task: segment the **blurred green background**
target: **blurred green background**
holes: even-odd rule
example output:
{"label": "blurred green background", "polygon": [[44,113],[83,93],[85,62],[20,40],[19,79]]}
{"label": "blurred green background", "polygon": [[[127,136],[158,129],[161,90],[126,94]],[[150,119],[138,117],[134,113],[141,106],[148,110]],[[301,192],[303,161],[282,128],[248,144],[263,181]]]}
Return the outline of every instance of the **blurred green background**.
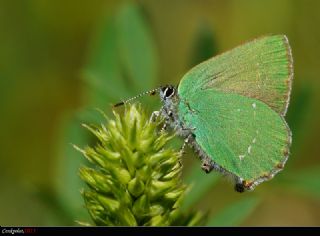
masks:
{"label": "blurred green background", "polygon": [[[194,188],[188,195],[186,205],[198,209],[211,211],[209,225],[276,226],[312,226],[320,224],[320,125],[319,121],[320,107],[320,28],[320,2],[315,0],[304,1],[292,0],[234,0],[220,1],[200,0],[80,1],[50,1],[34,0],[12,1],[0,0],[0,176],[0,225],[76,225],[75,220],[89,221],[80,193],[82,185],[77,171],[84,159],[69,144],[74,143],[80,146],[91,143],[91,138],[80,125],[83,121],[94,123],[104,121],[94,109],[98,107],[110,114],[110,104],[164,84],[177,84],[184,73],[198,62],[259,36],[269,34],[287,34],[292,48],[295,72],[291,102],[286,118],[293,132],[292,153],[285,169],[271,181],[258,186],[254,192],[239,194],[233,191],[232,184],[215,174],[203,175],[199,163],[190,150],[184,160],[185,169],[184,176],[186,182],[193,182]],[[141,100],[149,112],[161,105],[158,98],[146,97]]]}

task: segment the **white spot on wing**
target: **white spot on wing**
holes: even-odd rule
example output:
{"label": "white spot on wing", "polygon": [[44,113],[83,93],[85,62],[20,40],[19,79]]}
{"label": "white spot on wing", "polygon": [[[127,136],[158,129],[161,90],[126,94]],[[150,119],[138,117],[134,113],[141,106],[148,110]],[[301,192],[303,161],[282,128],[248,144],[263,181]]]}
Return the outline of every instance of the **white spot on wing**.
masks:
{"label": "white spot on wing", "polygon": [[[256,142],[256,138],[257,136],[255,137],[253,138],[250,145],[247,147],[247,151],[248,155],[250,155],[252,150],[253,144],[257,143]],[[241,161],[242,161],[246,155],[239,155],[240,162]],[[256,134],[258,135],[259,132],[260,131],[256,130]]]}
{"label": "white spot on wing", "polygon": [[257,137],[259,133],[259,130],[256,130],[255,132],[256,134],[254,138],[253,138],[251,142],[248,146],[246,152],[246,154],[243,154],[238,156],[241,162],[246,156],[247,153],[247,155],[251,155],[252,151],[252,149],[257,140]]}

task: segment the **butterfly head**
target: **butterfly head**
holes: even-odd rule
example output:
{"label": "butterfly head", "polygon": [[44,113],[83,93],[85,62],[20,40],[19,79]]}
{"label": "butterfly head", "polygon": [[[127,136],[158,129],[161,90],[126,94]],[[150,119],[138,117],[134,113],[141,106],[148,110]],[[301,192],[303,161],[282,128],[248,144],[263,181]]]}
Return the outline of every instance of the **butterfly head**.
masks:
{"label": "butterfly head", "polygon": [[163,115],[167,117],[169,120],[176,121],[178,120],[177,110],[177,106],[179,102],[179,98],[176,87],[171,85],[168,85],[160,87],[159,93],[161,100],[163,104],[162,111],[163,111]]}
{"label": "butterfly head", "polygon": [[171,85],[167,85],[160,88],[160,97],[163,102],[165,102],[169,101],[174,98],[176,97],[176,92],[177,92],[175,87]]}

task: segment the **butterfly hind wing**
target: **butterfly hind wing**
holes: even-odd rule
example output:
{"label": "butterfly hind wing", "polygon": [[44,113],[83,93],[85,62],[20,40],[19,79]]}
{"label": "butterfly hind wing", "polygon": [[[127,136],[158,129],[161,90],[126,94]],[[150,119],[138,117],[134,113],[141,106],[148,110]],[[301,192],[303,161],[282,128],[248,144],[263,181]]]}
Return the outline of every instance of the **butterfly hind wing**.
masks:
{"label": "butterfly hind wing", "polygon": [[181,100],[179,107],[179,115],[184,120],[186,127],[192,129],[195,135],[195,140],[198,146],[217,164],[225,170],[242,180],[249,186],[254,186],[266,180],[271,178],[282,169],[288,157],[290,142],[291,144],[291,133],[283,117],[273,110],[266,104],[256,99],[237,94],[211,90],[204,90],[199,92],[190,98]]}

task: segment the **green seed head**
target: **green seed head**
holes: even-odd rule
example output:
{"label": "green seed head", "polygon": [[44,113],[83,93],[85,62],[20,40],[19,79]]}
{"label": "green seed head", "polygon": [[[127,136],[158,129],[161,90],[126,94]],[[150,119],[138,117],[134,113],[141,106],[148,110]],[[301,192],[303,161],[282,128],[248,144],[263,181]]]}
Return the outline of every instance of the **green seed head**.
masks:
{"label": "green seed head", "polygon": [[199,213],[182,214],[180,207],[181,198],[184,197],[186,186],[182,184],[181,177],[182,166],[179,162],[179,152],[165,146],[172,137],[165,133],[157,130],[160,121],[150,122],[139,106],[129,105],[122,116],[114,112],[115,118],[98,127],[83,125],[97,137],[100,142],[93,147],[87,147],[83,149],[76,147],[90,162],[94,164],[96,168],[81,167],[80,172],[81,178],[85,181],[89,188],[83,191],[83,195],[87,209],[96,225],[127,225],[132,226],[141,225],[197,225],[204,221],[203,215]]}

